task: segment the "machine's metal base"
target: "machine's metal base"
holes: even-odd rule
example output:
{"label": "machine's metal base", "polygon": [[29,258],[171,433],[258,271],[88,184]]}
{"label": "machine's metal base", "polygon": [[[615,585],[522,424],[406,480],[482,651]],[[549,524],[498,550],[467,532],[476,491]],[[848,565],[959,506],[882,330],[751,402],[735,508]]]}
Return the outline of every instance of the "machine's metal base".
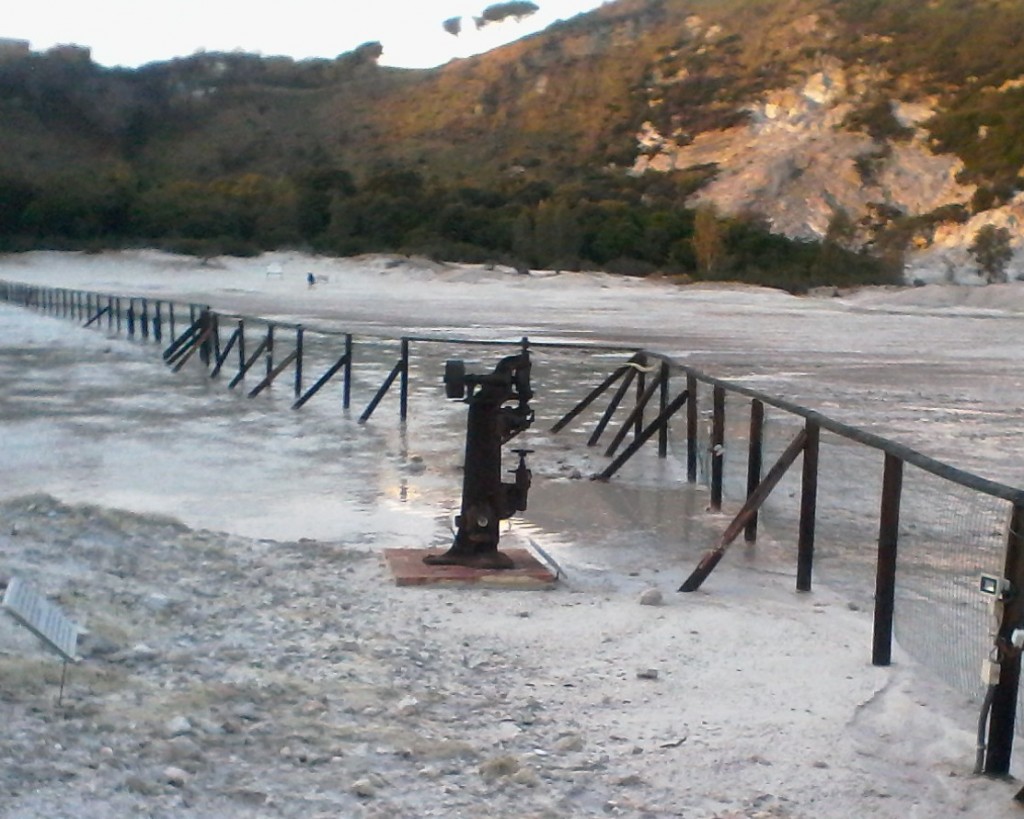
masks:
{"label": "machine's metal base", "polygon": [[496,569],[447,563],[439,564],[424,562],[424,556],[444,557],[422,549],[406,549],[394,548],[385,550],[385,559],[397,586],[445,586],[529,590],[551,589],[557,585],[557,575],[541,562],[530,550],[523,548],[511,548],[502,553],[514,563],[513,568]]}
{"label": "machine's metal base", "polygon": [[515,568],[515,563],[511,557],[501,551],[495,550],[480,552],[468,552],[453,548],[442,554],[431,554],[424,557],[423,562],[429,565],[455,565],[473,568],[503,570]]}

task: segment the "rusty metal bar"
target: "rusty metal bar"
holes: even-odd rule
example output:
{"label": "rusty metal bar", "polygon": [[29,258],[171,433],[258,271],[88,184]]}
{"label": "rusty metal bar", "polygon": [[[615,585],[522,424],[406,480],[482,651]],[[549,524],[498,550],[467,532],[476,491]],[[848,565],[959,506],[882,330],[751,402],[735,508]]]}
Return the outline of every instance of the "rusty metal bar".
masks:
{"label": "rusty metal bar", "polygon": [[351,402],[352,369],[353,349],[353,338],[351,334],[345,334],[345,357],[343,385],[343,409],[349,409]]}
{"label": "rusty metal bar", "polygon": [[797,579],[796,586],[798,591],[811,591],[815,533],[820,427],[815,421],[807,420],[805,426],[807,437],[803,458],[801,501],[799,524]]}
{"label": "rusty metal bar", "polygon": [[267,344],[267,340],[265,337],[259,344],[251,356],[240,367],[239,371],[228,385],[229,389],[232,389],[239,384],[248,371],[255,363],[263,352]]}
{"label": "rusty metal bar", "polygon": [[299,409],[306,403],[341,369],[349,364],[351,352],[347,350],[304,395],[293,403],[292,409]]}
{"label": "rusty metal bar", "polygon": [[[660,365],[660,373],[659,382],[660,386],[659,401],[659,415],[664,414],[669,403],[670,377],[670,368],[667,362],[662,361]],[[669,427],[667,423],[660,427],[659,432],[658,454],[660,458],[666,458],[668,453],[669,433]]]}
{"label": "rusty metal bar", "polygon": [[154,303],[154,314],[152,320],[152,328],[154,338],[158,343],[162,341],[162,301],[156,300]]}
{"label": "rusty metal bar", "polygon": [[174,357],[181,347],[189,343],[195,335],[199,332],[200,328],[199,322],[195,322],[167,347],[163,352],[163,359],[169,363],[171,358]]}
{"label": "rusty metal bar", "polygon": [[891,661],[894,616],[898,542],[903,472],[903,463],[899,458],[885,453],[880,511],[875,593],[872,662],[874,666],[888,666]]}
{"label": "rusty metal bar", "polygon": [[617,409],[637,374],[636,367],[630,367],[627,371],[621,383],[618,387],[597,426],[588,440],[587,445],[592,446],[597,443],[614,413]]}
{"label": "rusty metal bar", "polygon": [[198,349],[201,355],[205,345],[207,344],[212,331],[211,327],[207,322],[201,333],[194,339],[194,343],[190,344],[185,350],[173,368],[173,372],[179,372],[196,352]]}
{"label": "rusty metal bar", "polygon": [[[751,403],[751,409],[748,446],[747,482],[746,489],[748,497],[755,490],[761,479],[763,450],[764,403],[754,398]],[[746,542],[751,543],[757,541],[758,515],[756,511],[747,524],[744,531],[744,538]]]}
{"label": "rusty metal bar", "polygon": [[625,450],[601,473],[595,479],[605,481],[609,480],[628,459],[639,450],[653,434],[666,426],[674,413],[688,400],[688,392],[684,391],[665,407],[654,421],[637,436]]}
{"label": "rusty metal bar", "polygon": [[358,420],[359,423],[365,423],[371,416],[382,399],[399,375],[402,369],[402,362],[400,359],[391,371],[389,375],[368,406]]}
{"label": "rusty metal bar", "polygon": [[213,358],[213,343],[217,330],[217,326],[214,318],[216,314],[211,311],[209,307],[205,307],[200,310],[198,319],[202,324],[204,331],[203,336],[198,344],[200,357],[201,362],[208,368]]}
{"label": "rusty metal bar", "polygon": [[273,360],[274,346],[274,324],[268,324],[267,329],[265,351],[266,373],[269,377],[274,368]]}
{"label": "rusty metal bar", "polygon": [[712,511],[719,511],[722,505],[723,493],[725,417],[725,389],[715,384],[713,388],[713,409],[712,430],[710,444],[711,478],[711,489],[710,506]]}
{"label": "rusty metal bar", "polygon": [[705,553],[695,569],[678,590],[684,592],[695,591],[719,563],[729,546],[744,528],[749,519],[763,504],[769,495],[795,460],[804,450],[808,437],[806,428],[800,430],[789,445],[743,505],[721,537],[717,545]]}
{"label": "rusty metal bar", "polygon": [[219,330],[219,314],[208,310],[212,327],[211,344],[212,348],[211,352],[213,363],[220,359],[221,352],[221,342]]}
{"label": "rusty metal bar", "polygon": [[647,391],[646,380],[647,356],[643,351],[637,354],[639,366],[636,381],[636,402],[633,413],[630,414],[633,419],[634,436],[639,436],[643,430],[643,412],[646,402],[650,397]]}
{"label": "rusty metal bar", "polygon": [[296,364],[293,383],[294,397],[298,399],[302,391],[304,331],[302,325],[296,326],[296,338],[295,347],[296,355],[295,362]]}
{"label": "rusty metal bar", "polygon": [[687,403],[687,481],[691,484],[697,481],[697,458],[699,443],[698,387],[696,377],[691,373],[687,373],[687,391],[690,397]]}
{"label": "rusty metal bar", "polygon": [[216,377],[220,372],[232,348],[239,338],[241,332],[241,328],[236,328],[230,336],[227,344],[223,349],[217,359],[215,365],[210,374],[211,378]]}
{"label": "rusty metal bar", "polygon": [[[636,403],[604,453],[608,457],[613,456],[615,452],[628,433],[632,430],[636,433],[636,423],[638,419],[642,421],[644,409],[660,385],[661,371],[657,375],[650,385],[646,387],[642,393],[638,395]],[[644,374],[640,372],[638,378],[638,386]]]}
{"label": "rusty metal bar", "polygon": [[293,350],[254,388],[248,394],[248,398],[254,398],[267,387],[271,385],[276,378],[298,357],[298,350]]}
{"label": "rusty metal bar", "polygon": [[239,319],[237,327],[239,333],[238,346],[238,352],[239,360],[238,364],[240,372],[245,366],[246,359],[245,350],[245,323],[243,319]]}
{"label": "rusty metal bar", "polygon": [[108,312],[109,308],[107,307],[103,307],[88,320],[83,326],[83,328],[87,328],[100,319]]}
{"label": "rusty metal bar", "polygon": [[615,369],[599,386],[595,388],[571,410],[551,427],[551,432],[556,433],[560,431],[580,414],[615,382],[624,375],[630,369],[628,365],[624,365]]}
{"label": "rusty metal bar", "polygon": [[409,341],[406,337],[401,339],[400,366],[400,419],[403,423],[407,420],[408,408],[408,395],[409,381],[408,377],[409,363]]}

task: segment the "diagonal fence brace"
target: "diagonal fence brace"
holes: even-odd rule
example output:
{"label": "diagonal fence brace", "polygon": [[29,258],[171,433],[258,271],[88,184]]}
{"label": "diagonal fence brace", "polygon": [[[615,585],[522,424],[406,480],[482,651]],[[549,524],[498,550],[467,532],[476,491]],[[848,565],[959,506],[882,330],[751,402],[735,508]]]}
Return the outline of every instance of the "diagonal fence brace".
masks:
{"label": "diagonal fence brace", "polygon": [[203,320],[200,318],[195,321],[176,339],[164,350],[163,355],[164,361],[170,364],[176,356],[181,354],[180,352],[182,347],[190,343],[202,326]]}
{"label": "diagonal fence brace", "polygon": [[646,388],[614,437],[604,454],[608,457],[613,456],[630,430],[634,428],[638,419],[642,417],[644,411],[657,389],[661,386],[665,374],[660,368],[658,374]]}
{"label": "diagonal fence brace", "polygon": [[90,326],[94,323],[98,321],[103,316],[110,313],[110,305],[103,307],[88,320],[88,321],[82,326],[86,328]]}
{"label": "diagonal fence brace", "polygon": [[[182,348],[176,355],[179,358],[173,367],[173,372],[179,372],[185,365],[196,351],[201,349],[209,340],[213,333],[213,327],[208,325],[203,330],[187,347]],[[168,364],[172,364],[172,360],[168,360]]]}
{"label": "diagonal fence brace", "polygon": [[[556,433],[560,431],[578,416],[630,369],[630,363],[617,368],[599,385],[593,390],[571,410],[551,427],[551,432]],[[636,361],[639,357],[635,355],[630,361]]]}
{"label": "diagonal fence brace", "polygon": [[721,560],[729,546],[744,529],[749,520],[755,515],[788,469],[805,449],[809,437],[806,429],[801,429],[787,448],[749,496],[735,517],[722,535],[717,545],[706,552],[692,573],[678,589],[682,592],[696,591]]}
{"label": "diagonal fence brace", "polygon": [[343,367],[349,364],[351,359],[351,354],[347,352],[340,357],[309,390],[293,403],[292,409],[299,409],[306,403]]}
{"label": "diagonal fence brace", "polygon": [[246,360],[228,386],[231,389],[237,386],[245,376],[248,371],[265,351],[268,345],[268,339],[264,338],[257,347],[250,357]]}
{"label": "diagonal fence brace", "polygon": [[[672,416],[689,400],[689,390],[684,390],[660,412],[656,419],[649,424],[636,438],[625,451],[618,456],[604,471],[594,477],[595,480],[608,481],[627,460],[631,457],[657,432],[664,428]],[[628,423],[623,429],[628,429]]]}
{"label": "diagonal fence brace", "polygon": [[211,379],[216,377],[220,372],[230,352],[240,337],[243,330],[236,328],[231,335],[227,343],[221,351],[216,360],[215,365],[210,374]]}
{"label": "diagonal fence brace", "polygon": [[403,362],[400,360],[392,370],[385,381],[358,420],[360,424],[365,423],[371,416],[396,379],[403,372]]}
{"label": "diagonal fence brace", "polygon": [[297,359],[299,354],[298,350],[294,350],[283,360],[254,388],[248,394],[249,399],[255,397],[267,387],[291,364]]}

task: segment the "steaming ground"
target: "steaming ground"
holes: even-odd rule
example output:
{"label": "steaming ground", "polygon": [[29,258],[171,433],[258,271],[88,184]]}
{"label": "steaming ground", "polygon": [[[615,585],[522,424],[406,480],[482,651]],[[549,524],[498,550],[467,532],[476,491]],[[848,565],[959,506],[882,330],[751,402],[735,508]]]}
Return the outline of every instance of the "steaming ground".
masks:
{"label": "steaming ground", "polygon": [[[706,514],[701,491],[679,491],[672,465],[646,463],[615,485],[573,480],[593,466],[574,441],[530,433],[536,479],[529,516],[502,538],[506,546],[542,542],[566,569],[562,584],[550,592],[395,588],[379,560],[385,546],[443,546],[457,498],[461,408],[436,399],[436,383],[416,389],[411,424],[399,431],[392,412],[358,426],[329,401],[292,414],[285,394],[251,402],[189,369],[173,376],[160,364],[157,349],[1,304],[0,574],[25,578],[88,629],[58,705],[61,664],[10,618],[0,619],[0,691],[6,717],[0,737],[0,817],[315,817],[908,817],[1017,815],[1010,798],[1019,785],[973,776],[976,703],[945,688],[900,651],[890,669],[870,667],[870,611],[826,587],[798,596],[769,536],[755,554],[731,551],[702,592],[684,596],[672,592],[728,519]],[[274,314],[351,329],[447,330],[469,335],[639,341],[755,383],[926,440],[935,455],[962,450],[1005,481],[1020,473],[1011,445],[1020,414],[1019,317],[1007,288],[1002,308],[933,306],[921,290],[819,301],[756,290],[685,290],[595,276],[528,276],[389,260],[335,261],[284,256],[284,278],[266,278],[267,260],[231,260],[204,268],[182,259],[147,253],[122,255],[32,254],[0,260],[0,278],[207,302],[259,315]],[[309,268],[332,280],[310,291],[303,282]],[[662,605],[639,604],[648,589],[662,592]],[[663,486],[642,479],[659,467]]]}

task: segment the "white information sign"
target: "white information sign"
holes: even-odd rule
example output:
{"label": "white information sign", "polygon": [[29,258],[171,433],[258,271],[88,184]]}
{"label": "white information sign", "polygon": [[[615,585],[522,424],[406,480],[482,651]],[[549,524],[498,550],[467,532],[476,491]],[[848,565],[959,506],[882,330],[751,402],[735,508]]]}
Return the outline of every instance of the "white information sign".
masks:
{"label": "white information sign", "polygon": [[67,660],[76,661],[78,629],[57,606],[50,603],[25,583],[15,577],[10,579],[1,605],[16,619],[59,653]]}

